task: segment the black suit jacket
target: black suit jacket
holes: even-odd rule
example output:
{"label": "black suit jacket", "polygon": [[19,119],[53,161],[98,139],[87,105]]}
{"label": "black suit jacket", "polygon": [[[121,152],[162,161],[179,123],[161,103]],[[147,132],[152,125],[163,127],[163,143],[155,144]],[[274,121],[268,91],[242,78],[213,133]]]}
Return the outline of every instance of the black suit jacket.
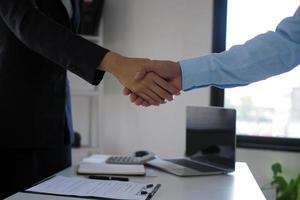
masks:
{"label": "black suit jacket", "polygon": [[61,0],[0,0],[0,148],[52,148],[67,142],[64,139],[64,133],[66,125],[64,108],[65,104],[65,93],[66,71],[67,69],[94,85],[98,84],[105,73],[95,69],[108,51],[76,35],[71,30],[76,30],[79,13],[79,2],[76,0],[72,0],[74,15],[71,21]]}

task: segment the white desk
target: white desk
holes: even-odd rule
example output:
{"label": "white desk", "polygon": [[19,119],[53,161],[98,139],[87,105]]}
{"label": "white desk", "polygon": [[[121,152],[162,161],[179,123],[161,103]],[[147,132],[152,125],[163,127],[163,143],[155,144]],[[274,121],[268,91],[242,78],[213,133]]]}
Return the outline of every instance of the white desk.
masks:
{"label": "white desk", "polygon": [[[133,177],[129,179],[132,181],[161,183],[162,187],[158,191],[152,199],[155,200],[265,200],[265,197],[257,184],[253,176],[246,163],[237,163],[235,172],[227,175],[194,177],[184,178],[179,177],[159,171],[154,171],[157,173],[157,177]],[[23,193],[20,192],[6,199],[8,200],[79,200],[83,198],[74,198],[35,194]],[[75,174],[75,167],[71,167],[59,173],[60,175],[71,176]]]}

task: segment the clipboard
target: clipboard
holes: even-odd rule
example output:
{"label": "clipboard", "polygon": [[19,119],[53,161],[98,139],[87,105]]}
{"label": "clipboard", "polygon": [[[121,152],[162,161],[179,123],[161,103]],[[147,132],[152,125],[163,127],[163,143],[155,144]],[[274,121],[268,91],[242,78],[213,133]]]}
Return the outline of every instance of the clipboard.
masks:
{"label": "clipboard", "polygon": [[[70,197],[83,198],[103,200],[118,200],[122,199],[127,200],[127,199],[146,200],[150,200],[160,188],[161,184],[138,183],[132,182],[126,182],[101,180],[97,180],[75,177],[52,176],[38,183],[22,192],[28,193],[41,194],[45,194],[53,196],[59,196]],[[62,192],[61,186],[57,186],[57,190],[55,189],[51,190],[47,190],[44,188],[50,188],[55,187],[56,183],[61,184],[67,184],[64,186],[69,187],[67,186],[73,187],[69,184],[82,184],[84,187],[84,184],[90,185],[94,183],[95,188],[99,185],[104,184],[110,185],[113,187],[121,187],[120,192],[122,192],[122,187],[133,188],[132,192],[136,193],[136,196],[129,195],[120,193],[118,194],[112,193],[111,196],[101,196],[93,194],[94,195],[81,194],[81,195],[77,193],[73,194],[69,192]],[[147,191],[147,194],[137,193],[135,191],[143,191]],[[153,188],[146,188],[146,185],[153,185]],[[91,189],[90,187],[86,189]],[[92,189],[98,189],[94,188]],[[100,186],[99,187],[101,190]]]}

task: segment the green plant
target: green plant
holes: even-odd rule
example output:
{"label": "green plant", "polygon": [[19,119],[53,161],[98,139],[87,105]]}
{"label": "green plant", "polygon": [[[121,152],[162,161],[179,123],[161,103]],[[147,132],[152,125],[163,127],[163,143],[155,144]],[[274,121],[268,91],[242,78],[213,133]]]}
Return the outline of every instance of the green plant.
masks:
{"label": "green plant", "polygon": [[300,173],[295,179],[291,179],[288,183],[287,181],[282,175],[282,165],[279,163],[274,163],[271,168],[272,168],[273,174],[273,180],[272,178],[271,186],[275,188],[276,192],[276,200],[300,200]]}

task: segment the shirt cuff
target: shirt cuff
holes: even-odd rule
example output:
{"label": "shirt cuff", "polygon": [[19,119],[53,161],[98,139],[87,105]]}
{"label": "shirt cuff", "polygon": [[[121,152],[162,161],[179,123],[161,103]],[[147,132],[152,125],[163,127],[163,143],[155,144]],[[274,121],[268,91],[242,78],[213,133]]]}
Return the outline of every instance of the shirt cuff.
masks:
{"label": "shirt cuff", "polygon": [[207,62],[206,56],[201,56],[203,57],[200,57],[179,61],[180,67],[181,65],[182,77],[182,87],[183,91],[186,91],[191,90],[197,88],[206,87],[212,84],[211,81],[211,69],[210,69],[208,61]]}

